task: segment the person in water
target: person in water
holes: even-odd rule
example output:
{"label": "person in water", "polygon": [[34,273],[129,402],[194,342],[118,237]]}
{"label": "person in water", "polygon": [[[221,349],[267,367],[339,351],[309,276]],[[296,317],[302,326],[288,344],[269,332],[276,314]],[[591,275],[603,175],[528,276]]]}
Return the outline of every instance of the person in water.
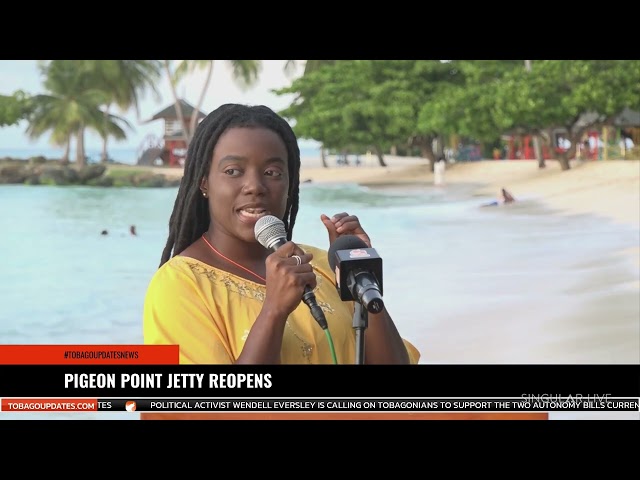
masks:
{"label": "person in water", "polygon": [[483,207],[493,206],[497,206],[502,204],[506,204],[515,202],[515,198],[503,187],[500,192],[497,200],[481,205]]}

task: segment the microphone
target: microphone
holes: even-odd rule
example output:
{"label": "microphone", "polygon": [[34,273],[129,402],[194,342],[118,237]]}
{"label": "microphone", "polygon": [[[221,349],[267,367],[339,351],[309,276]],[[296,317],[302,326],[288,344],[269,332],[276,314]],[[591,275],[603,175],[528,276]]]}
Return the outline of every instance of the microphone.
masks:
{"label": "microphone", "polygon": [[[265,215],[256,222],[254,229],[255,236],[259,243],[268,249],[274,252],[287,242],[286,235],[286,231],[283,221],[272,215]],[[313,317],[324,331],[328,326],[324,313],[321,308],[317,303],[315,296],[311,287],[306,286],[302,297],[303,302],[309,307]]]}
{"label": "microphone", "polygon": [[357,300],[368,311],[372,313],[380,313],[384,307],[384,302],[382,296],[382,259],[373,248],[368,248],[365,242],[357,236],[351,235],[345,235],[338,238],[330,247],[328,254],[328,259],[331,269],[335,271],[337,287],[340,296],[343,301]]}

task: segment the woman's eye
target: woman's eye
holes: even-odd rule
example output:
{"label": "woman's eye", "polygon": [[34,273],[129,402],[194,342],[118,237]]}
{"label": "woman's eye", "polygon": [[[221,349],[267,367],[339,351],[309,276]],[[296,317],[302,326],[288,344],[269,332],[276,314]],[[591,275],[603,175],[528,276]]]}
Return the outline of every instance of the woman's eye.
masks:
{"label": "woman's eye", "polygon": [[227,175],[232,176],[236,176],[240,174],[241,173],[239,169],[231,168],[229,169],[227,169],[223,172]]}
{"label": "woman's eye", "polygon": [[268,176],[280,177],[283,175],[281,171],[277,170],[268,170],[264,173]]}

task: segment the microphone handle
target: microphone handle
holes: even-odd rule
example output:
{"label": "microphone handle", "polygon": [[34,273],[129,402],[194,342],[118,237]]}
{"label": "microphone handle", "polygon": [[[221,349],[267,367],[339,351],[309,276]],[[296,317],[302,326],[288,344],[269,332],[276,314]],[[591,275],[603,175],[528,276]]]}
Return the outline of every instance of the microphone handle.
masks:
{"label": "microphone handle", "polygon": [[306,286],[302,298],[303,302],[309,307],[312,315],[317,322],[323,330],[327,330],[328,326],[324,313],[321,308],[318,304],[315,295],[309,286]]}

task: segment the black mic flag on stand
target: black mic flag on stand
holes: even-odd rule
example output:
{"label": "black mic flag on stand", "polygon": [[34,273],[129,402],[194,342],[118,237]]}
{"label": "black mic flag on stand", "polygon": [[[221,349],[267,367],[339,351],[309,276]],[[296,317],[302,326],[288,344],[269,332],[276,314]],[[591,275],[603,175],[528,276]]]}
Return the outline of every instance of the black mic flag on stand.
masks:
{"label": "black mic flag on stand", "polygon": [[335,272],[338,291],[342,300],[347,301],[354,300],[360,303],[369,313],[380,313],[384,307],[382,295],[383,290],[382,275],[382,259],[373,248],[369,248],[363,240],[353,235],[345,235],[338,238],[330,247],[328,254],[328,259],[331,269]]}

